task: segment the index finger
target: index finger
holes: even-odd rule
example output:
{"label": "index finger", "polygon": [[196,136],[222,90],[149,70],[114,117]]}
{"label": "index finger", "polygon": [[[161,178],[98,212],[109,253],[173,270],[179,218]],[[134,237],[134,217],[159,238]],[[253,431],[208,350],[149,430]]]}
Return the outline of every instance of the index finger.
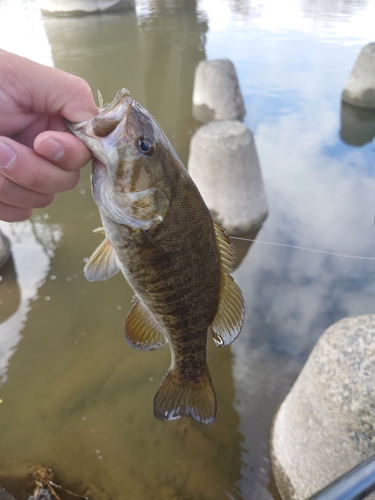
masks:
{"label": "index finger", "polygon": [[[14,90],[18,104],[26,110],[31,110],[37,113],[44,114],[60,113],[70,121],[83,121],[94,117],[98,112],[91,90],[87,82],[81,78],[58,69],[49,67],[9,53],[5,51],[1,51],[3,75]],[[22,90],[22,92],[17,91],[17,87]]]}
{"label": "index finger", "polygon": [[92,153],[88,150],[82,141],[74,136],[70,132],[46,131],[41,133],[35,138],[34,145],[34,149],[36,153],[63,169],[66,170],[77,170],[85,166],[92,157]]}

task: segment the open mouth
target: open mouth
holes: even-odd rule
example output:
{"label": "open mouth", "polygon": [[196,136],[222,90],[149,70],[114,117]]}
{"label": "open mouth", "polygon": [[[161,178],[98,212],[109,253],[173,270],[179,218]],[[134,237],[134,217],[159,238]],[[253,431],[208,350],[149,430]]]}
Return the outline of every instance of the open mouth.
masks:
{"label": "open mouth", "polygon": [[[132,101],[128,89],[122,89],[117,94],[113,101],[101,110],[97,116],[89,120],[77,123],[75,123],[65,120],[69,130],[85,144],[92,152],[96,158],[106,165],[110,155],[109,151],[114,149],[121,134],[122,124],[124,124],[128,116],[132,111]],[[117,128],[119,132],[114,134]],[[122,136],[122,140],[126,139]]]}

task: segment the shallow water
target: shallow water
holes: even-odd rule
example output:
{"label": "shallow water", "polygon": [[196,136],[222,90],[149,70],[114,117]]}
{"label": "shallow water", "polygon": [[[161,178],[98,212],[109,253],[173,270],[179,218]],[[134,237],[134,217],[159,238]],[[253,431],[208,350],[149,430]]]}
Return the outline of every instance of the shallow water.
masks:
{"label": "shallow water", "polygon": [[[269,206],[269,216],[252,245],[237,242],[243,260],[234,275],[246,298],[245,324],[240,337],[230,348],[218,349],[209,345],[209,364],[218,398],[219,410],[216,422],[208,428],[187,420],[168,423],[156,421],[152,415],[152,398],[169,364],[169,349],[145,353],[131,350],[122,337],[123,324],[133,293],[121,275],[101,283],[88,283],[83,276],[82,266],[101,239],[90,231],[101,223],[90,193],[89,167],[84,169],[78,188],[58,196],[50,207],[36,212],[31,222],[2,226],[13,242],[13,260],[1,271],[0,296],[0,481],[21,499],[27,497],[24,488],[26,474],[38,466],[50,467],[62,485],[82,495],[89,488],[91,499],[248,499],[265,500],[278,498],[270,473],[268,439],[272,417],[294,381],[313,346],[326,327],[345,316],[375,312],[374,261],[354,259],[265,244],[271,242],[349,255],[375,257],[374,195],[375,116],[341,104],[340,94],[361,47],[370,42],[375,11],[373,2],[359,1],[205,1],[138,2],[135,11],[77,18],[41,17],[34,1],[0,1],[0,46],[84,77],[108,102],[123,85],[156,117],[186,164],[190,137],[198,125],[191,116],[191,98],[195,66],[201,59],[230,58],[236,66],[247,111],[245,122],[255,135]],[[13,14],[15,5],[22,8],[23,16]],[[31,54],[30,45],[39,48]]]}

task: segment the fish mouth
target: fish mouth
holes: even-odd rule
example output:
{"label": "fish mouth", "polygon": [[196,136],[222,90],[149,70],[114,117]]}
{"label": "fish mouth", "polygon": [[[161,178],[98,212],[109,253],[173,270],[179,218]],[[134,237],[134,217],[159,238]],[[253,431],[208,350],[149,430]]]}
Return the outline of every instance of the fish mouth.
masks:
{"label": "fish mouth", "polygon": [[[105,164],[107,163],[111,154],[111,150],[115,150],[118,144],[119,134],[115,134],[114,132],[121,129],[127,118],[132,111],[133,100],[130,97],[129,92],[125,87],[116,94],[112,102],[101,109],[97,116],[89,120],[77,123],[64,119],[69,130],[87,146],[98,160]],[[121,139],[126,141],[126,137],[121,134]]]}

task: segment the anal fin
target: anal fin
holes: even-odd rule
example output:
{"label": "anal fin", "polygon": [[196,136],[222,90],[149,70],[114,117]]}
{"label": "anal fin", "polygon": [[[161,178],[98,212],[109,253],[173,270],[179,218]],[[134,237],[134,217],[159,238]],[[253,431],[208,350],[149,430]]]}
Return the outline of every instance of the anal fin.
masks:
{"label": "anal fin", "polygon": [[205,373],[196,379],[187,379],[180,376],[176,370],[170,369],[164,378],[154,398],[154,414],[157,419],[168,421],[175,420],[185,416],[190,417],[203,424],[211,424],[215,418],[217,409],[216,396],[207,367]]}
{"label": "anal fin", "polygon": [[241,291],[229,274],[233,268],[235,257],[235,250],[226,232],[219,222],[213,219],[215,234],[220,256],[221,266],[221,282],[219,302],[215,317],[211,325],[213,340],[217,346],[227,345],[234,341],[239,334],[241,330],[244,318],[244,301]]}
{"label": "anal fin", "polygon": [[165,336],[160,327],[147,309],[142,304],[136,296],[134,298],[134,304],[126,319],[125,326],[125,337],[127,341],[134,349],[143,350],[155,350],[164,346],[167,341]]}

